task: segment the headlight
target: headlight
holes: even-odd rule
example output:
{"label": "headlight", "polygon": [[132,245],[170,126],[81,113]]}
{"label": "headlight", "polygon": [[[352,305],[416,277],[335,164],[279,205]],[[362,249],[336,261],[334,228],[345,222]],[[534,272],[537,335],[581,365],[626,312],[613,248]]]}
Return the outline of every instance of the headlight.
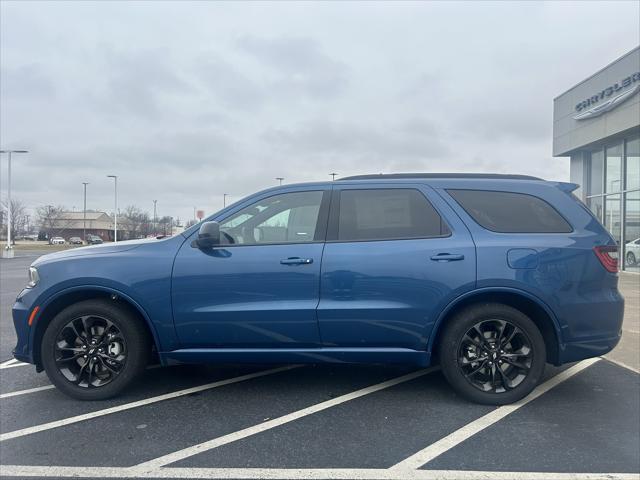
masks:
{"label": "headlight", "polygon": [[32,288],[36,286],[39,282],[39,275],[37,269],[34,267],[29,267],[29,280],[27,284],[27,288]]}

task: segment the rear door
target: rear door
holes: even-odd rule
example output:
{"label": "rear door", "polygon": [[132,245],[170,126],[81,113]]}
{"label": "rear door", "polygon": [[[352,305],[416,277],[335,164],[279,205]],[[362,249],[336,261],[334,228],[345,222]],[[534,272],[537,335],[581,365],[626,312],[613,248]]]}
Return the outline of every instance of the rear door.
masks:
{"label": "rear door", "polygon": [[453,298],[474,287],[476,278],[475,247],[467,229],[451,208],[430,188],[421,184],[386,183],[359,185],[355,184],[335,185],[333,194],[326,243],[323,256],[318,318],[323,344],[328,347],[396,347],[420,350],[426,348],[428,338],[439,313]]}

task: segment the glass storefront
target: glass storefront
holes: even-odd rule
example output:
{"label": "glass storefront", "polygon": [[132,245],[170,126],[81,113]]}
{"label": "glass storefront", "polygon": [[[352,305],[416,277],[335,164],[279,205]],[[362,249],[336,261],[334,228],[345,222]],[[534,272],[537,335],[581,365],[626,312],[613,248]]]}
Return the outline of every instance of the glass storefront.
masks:
{"label": "glass storefront", "polygon": [[588,174],[587,205],[611,233],[620,247],[620,265],[622,269],[640,273],[640,136],[615,142],[590,152]]}

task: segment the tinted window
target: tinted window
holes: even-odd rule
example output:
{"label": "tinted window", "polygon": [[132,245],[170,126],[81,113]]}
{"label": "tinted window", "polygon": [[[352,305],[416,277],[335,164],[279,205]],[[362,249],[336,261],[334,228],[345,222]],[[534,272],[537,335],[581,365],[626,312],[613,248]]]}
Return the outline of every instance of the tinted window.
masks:
{"label": "tinted window", "polygon": [[314,240],[323,193],[319,191],[308,191],[276,195],[259,201],[239,211],[222,222],[220,227],[224,243],[231,244],[295,243],[310,242]]}
{"label": "tinted window", "polygon": [[535,196],[520,193],[474,190],[448,190],[448,192],[476,222],[486,229],[496,232],[507,233],[566,233],[571,232],[572,228],[560,214],[547,202]]}
{"label": "tinted window", "polygon": [[370,190],[343,190],[340,194],[340,201],[338,227],[338,241],[402,239],[433,237],[448,235],[449,229],[434,208],[420,192],[414,189],[374,189]]}

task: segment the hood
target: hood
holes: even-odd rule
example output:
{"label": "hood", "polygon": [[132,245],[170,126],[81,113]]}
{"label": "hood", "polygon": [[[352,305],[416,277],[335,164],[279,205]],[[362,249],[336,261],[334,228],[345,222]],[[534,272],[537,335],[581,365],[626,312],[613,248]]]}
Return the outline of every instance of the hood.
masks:
{"label": "hood", "polygon": [[146,239],[125,241],[120,241],[116,243],[109,243],[83,247],[74,248],[57,252],[49,253],[38,258],[33,264],[34,266],[45,262],[67,258],[90,255],[108,254],[122,252],[134,249],[142,245],[162,241],[155,238],[150,238]]}

